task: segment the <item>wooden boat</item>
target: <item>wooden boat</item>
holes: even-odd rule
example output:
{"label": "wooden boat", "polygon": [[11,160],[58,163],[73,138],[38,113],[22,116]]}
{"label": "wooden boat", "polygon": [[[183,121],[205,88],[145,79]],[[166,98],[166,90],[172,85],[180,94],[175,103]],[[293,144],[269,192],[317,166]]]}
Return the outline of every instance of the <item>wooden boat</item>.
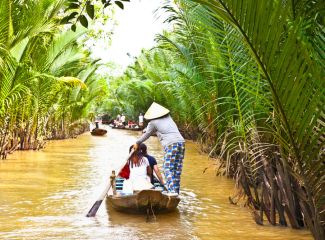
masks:
{"label": "wooden boat", "polygon": [[107,130],[98,128],[94,128],[91,132],[91,135],[96,136],[102,136],[106,134],[107,132]]}
{"label": "wooden boat", "polygon": [[127,127],[124,129],[132,131],[142,131],[143,128],[137,127],[133,128],[129,128]]}
{"label": "wooden boat", "polygon": [[109,195],[106,199],[107,203],[112,206],[115,210],[128,213],[146,213],[149,209],[155,212],[169,212],[175,210],[180,202],[180,198],[177,196],[170,196],[163,194],[160,190],[152,189],[147,190],[143,190],[131,195]]}
{"label": "wooden boat", "polygon": [[130,128],[126,126],[121,126],[111,125],[109,126],[113,129],[120,129],[134,131],[140,131],[144,128],[137,127],[136,129],[136,127],[134,128]]}
{"label": "wooden boat", "polygon": [[110,124],[112,125],[108,125],[113,129],[125,129],[125,126],[123,125],[116,125]]}
{"label": "wooden boat", "polygon": [[113,189],[115,189],[115,195],[108,195],[106,199],[107,205],[118,211],[122,212],[131,213],[145,213],[149,210],[155,212],[168,212],[172,211],[176,209],[180,201],[179,195],[174,196],[170,196],[161,192],[163,189],[159,182],[154,184],[155,188],[146,190],[138,191],[133,194],[127,195],[123,195],[122,190],[124,178],[116,178]]}

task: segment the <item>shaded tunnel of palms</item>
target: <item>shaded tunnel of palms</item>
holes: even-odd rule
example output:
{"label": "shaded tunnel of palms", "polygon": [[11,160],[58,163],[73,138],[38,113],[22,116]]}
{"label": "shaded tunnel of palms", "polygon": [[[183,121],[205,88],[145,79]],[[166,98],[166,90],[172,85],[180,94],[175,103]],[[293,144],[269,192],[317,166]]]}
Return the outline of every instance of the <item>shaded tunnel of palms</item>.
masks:
{"label": "shaded tunnel of palms", "polygon": [[138,114],[145,111],[154,100],[170,109],[182,132],[188,138],[202,142],[202,149],[219,159],[218,173],[235,178],[239,190],[229,199],[234,204],[242,198],[249,206],[257,223],[263,224],[263,216],[272,224],[289,225],[294,228],[308,227],[316,239],[324,239],[325,203],[325,191],[324,138],[325,124],[324,101],[325,97],[324,78],[324,26],[322,1],[278,1],[178,0],[173,4],[167,4],[161,7],[169,16],[166,20],[174,28],[157,36],[157,46],[149,50],[143,50],[133,65],[129,66],[121,77],[108,76],[104,79],[95,73],[100,66],[97,60],[91,59],[78,43],[78,39],[88,33],[86,28],[78,27],[74,33],[58,23],[57,19],[65,1],[49,1],[28,2],[28,8],[16,1],[5,0],[0,3],[0,127],[0,154],[2,158],[15,149],[36,149],[43,146],[45,139],[70,137],[87,130],[87,120],[93,120],[97,111],[109,112],[112,117],[123,111],[129,119],[137,119]]}

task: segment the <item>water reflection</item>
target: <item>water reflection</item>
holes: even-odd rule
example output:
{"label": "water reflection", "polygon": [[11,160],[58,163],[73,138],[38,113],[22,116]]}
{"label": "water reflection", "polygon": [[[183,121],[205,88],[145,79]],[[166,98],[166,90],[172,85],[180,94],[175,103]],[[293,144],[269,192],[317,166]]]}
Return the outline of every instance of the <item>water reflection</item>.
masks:
{"label": "water reflection", "polygon": [[[159,235],[159,239],[193,239],[193,236],[191,236],[191,226],[186,224],[186,222],[182,221],[181,214],[179,210],[173,212],[160,214],[156,214],[156,220],[150,219],[152,220],[148,221],[146,215],[142,214],[132,214],[131,216],[125,213],[120,213],[111,208],[110,204],[105,204],[108,212],[108,217],[110,226],[117,228],[124,227],[128,227],[134,239],[142,239],[146,238],[153,239]],[[174,232],[175,226],[183,226],[178,230]]]}
{"label": "water reflection", "polygon": [[[199,154],[198,147],[192,143],[187,143],[186,154],[182,179],[181,200],[177,211],[170,213],[158,214],[156,222],[146,222],[146,216],[140,215],[130,215],[116,212],[103,203],[94,219],[85,217],[89,209],[104,189],[112,169],[117,169],[125,160],[128,154],[128,149],[140,133],[109,129],[106,137],[94,137],[88,133],[81,136],[76,139],[50,142],[46,149],[37,152],[31,151],[17,152],[9,156],[8,160],[0,161],[0,239],[154,239],[273,239],[312,239],[309,232],[269,226],[259,226],[254,223],[247,209],[239,206],[234,206],[228,203],[227,197],[233,193],[234,185],[233,181],[222,177],[216,177],[212,166],[203,175],[203,170],[211,164],[205,155]],[[152,137],[147,143],[149,152],[156,157],[161,167],[162,150],[156,138]]]}

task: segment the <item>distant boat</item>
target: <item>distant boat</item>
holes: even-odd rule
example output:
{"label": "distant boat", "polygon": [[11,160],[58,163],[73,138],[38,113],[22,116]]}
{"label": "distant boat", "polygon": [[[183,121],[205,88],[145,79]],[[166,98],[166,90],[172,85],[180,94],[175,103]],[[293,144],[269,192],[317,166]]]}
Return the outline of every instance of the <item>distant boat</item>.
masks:
{"label": "distant boat", "polygon": [[102,136],[106,134],[107,132],[107,130],[98,128],[94,128],[91,132],[91,135],[96,136]]}
{"label": "distant boat", "polygon": [[91,135],[96,136],[102,136],[106,134],[107,132],[107,130],[99,128],[99,123],[97,120],[95,123],[96,126],[93,130],[92,128]]}
{"label": "distant boat", "polygon": [[139,127],[128,128],[130,127],[122,125],[121,126],[111,125],[109,126],[113,129],[120,129],[134,131],[142,131],[143,128]]}

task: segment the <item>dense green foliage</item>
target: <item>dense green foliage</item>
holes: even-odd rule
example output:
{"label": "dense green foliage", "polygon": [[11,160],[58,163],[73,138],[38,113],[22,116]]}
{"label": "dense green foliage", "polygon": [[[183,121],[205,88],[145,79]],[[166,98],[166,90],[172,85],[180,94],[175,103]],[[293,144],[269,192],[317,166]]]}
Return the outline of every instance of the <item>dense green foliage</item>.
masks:
{"label": "dense green foliage", "polygon": [[154,100],[168,107],[184,134],[203,142],[213,156],[218,155],[222,160],[219,171],[236,178],[240,191],[237,196],[230,199],[234,203],[242,196],[247,196],[247,204],[252,208],[256,222],[262,223],[264,214],[271,224],[290,225],[295,228],[308,227],[316,239],[324,239],[325,203],[325,174],[324,155],[325,139],[324,102],[325,98],[324,67],[324,28],[322,14],[323,8],[322,1],[257,1],[253,0],[239,1],[183,1],[162,7],[170,14],[167,20],[173,24],[173,31],[157,36],[158,46],[148,51],[143,51],[134,64],[128,68],[123,76],[111,80],[109,106],[128,113],[130,118],[145,110]]}
{"label": "dense green foliage", "polygon": [[106,82],[96,80],[97,78],[94,74],[99,65],[95,61],[90,59],[88,54],[77,44],[77,39],[87,32],[81,28],[76,32],[69,31],[60,22],[61,18],[59,12],[63,9],[65,1],[59,0],[22,1],[10,0],[0,1],[0,129],[0,156],[5,157],[7,153],[17,149],[36,149],[42,146],[44,138],[62,138],[73,136],[88,127],[85,120],[95,116],[90,114],[92,102],[104,95]]}
{"label": "dense green foliage", "polygon": [[[7,153],[17,149],[36,149],[42,146],[43,139],[71,137],[84,129],[87,119],[94,118],[93,108],[94,104],[113,116],[123,112],[130,118],[136,119],[139,113],[145,111],[154,100],[170,109],[184,136],[200,141],[211,155],[220,159],[218,174],[224,174],[235,178],[239,189],[237,194],[229,200],[236,204],[243,196],[253,212],[257,223],[262,224],[264,215],[271,224],[289,225],[294,228],[308,227],[316,239],[324,239],[325,213],[325,133],[324,31],[324,3],[320,0],[293,0],[289,1],[249,0],[242,1],[220,0],[178,0],[161,8],[169,14],[167,21],[172,24],[173,30],[157,36],[157,47],[143,51],[121,77],[110,77],[108,87],[105,80],[99,80],[95,72],[99,66],[98,62],[93,60],[77,40],[89,31],[85,28],[76,26],[77,21],[87,28],[90,20],[96,16],[94,1],[56,0],[2,0],[0,6],[0,155],[3,159]],[[122,1],[103,0],[104,5],[113,2],[123,9]],[[71,26],[62,24],[71,23],[73,31],[68,30]]]}

